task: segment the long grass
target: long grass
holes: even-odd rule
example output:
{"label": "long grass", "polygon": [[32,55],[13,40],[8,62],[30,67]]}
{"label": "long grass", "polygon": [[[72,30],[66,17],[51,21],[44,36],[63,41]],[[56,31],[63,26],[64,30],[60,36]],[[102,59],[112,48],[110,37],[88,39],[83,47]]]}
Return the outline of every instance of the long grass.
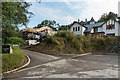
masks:
{"label": "long grass", "polygon": [[2,72],[4,72],[15,69],[23,65],[24,63],[24,61],[23,61],[25,57],[25,53],[23,51],[16,47],[13,47],[13,53],[9,54],[10,53],[2,54]]}
{"label": "long grass", "polygon": [[73,33],[69,31],[61,31],[56,34],[51,36],[47,36],[45,41],[43,43],[45,43],[45,45],[41,45],[43,44],[41,43],[40,47],[39,45],[37,46],[32,47],[31,49],[33,48],[33,50],[36,50],[36,48],[35,47],[37,47],[37,50],[39,49],[41,51],[46,52],[46,51],[48,52],[53,51],[53,53],[62,53],[66,54],[67,52],[67,54],[72,53],[79,53],[79,54],[81,53],[92,52],[100,50],[101,51],[105,51],[106,48],[113,45],[118,44],[120,44],[120,37],[98,37],[86,36],[76,35]]}

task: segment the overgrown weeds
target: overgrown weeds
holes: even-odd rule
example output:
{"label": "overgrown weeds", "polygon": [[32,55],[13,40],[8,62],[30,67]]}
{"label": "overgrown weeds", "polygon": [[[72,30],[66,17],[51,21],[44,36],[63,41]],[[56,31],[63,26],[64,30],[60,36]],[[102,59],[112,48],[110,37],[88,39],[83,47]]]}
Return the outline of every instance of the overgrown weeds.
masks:
{"label": "overgrown weeds", "polygon": [[[42,48],[44,50],[40,50],[44,52],[46,50],[48,50],[48,52],[53,51],[53,53],[59,53],[57,52],[66,54],[73,53],[80,53],[78,54],[82,53],[91,52],[99,50],[104,50],[107,48],[105,47],[111,46],[116,44],[120,44],[120,37],[94,37],[86,36],[76,35],[73,33],[69,31],[61,31],[56,34],[52,36],[47,36],[45,41],[42,43],[45,43],[44,49]],[[35,46],[33,46],[31,49],[33,48],[34,50],[35,48]],[[47,49],[49,45],[49,47],[52,47],[48,49]],[[41,46],[37,45],[40,47],[43,47]]]}

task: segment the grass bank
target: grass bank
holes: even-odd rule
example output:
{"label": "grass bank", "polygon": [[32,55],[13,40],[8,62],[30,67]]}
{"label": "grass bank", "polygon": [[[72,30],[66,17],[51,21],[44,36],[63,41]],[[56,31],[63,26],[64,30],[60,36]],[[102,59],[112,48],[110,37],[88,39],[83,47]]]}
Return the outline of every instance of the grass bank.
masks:
{"label": "grass bank", "polygon": [[58,33],[52,36],[46,36],[46,39],[41,43],[38,45],[33,46],[30,48],[28,49],[40,52],[52,53],[65,54],[78,54],[90,52],[94,52],[93,53],[97,51],[98,54],[99,52],[99,51],[104,53],[105,49],[110,46],[117,44],[120,44],[120,37],[95,37],[85,36],[75,35],[75,34],[68,31],[61,31],[63,32],[58,32]]}
{"label": "grass bank", "polygon": [[25,53],[17,47],[13,47],[13,53],[9,54],[8,53],[4,54],[2,54],[2,72],[4,72],[12,70],[17,68],[20,67],[27,62],[27,60],[25,56]]}

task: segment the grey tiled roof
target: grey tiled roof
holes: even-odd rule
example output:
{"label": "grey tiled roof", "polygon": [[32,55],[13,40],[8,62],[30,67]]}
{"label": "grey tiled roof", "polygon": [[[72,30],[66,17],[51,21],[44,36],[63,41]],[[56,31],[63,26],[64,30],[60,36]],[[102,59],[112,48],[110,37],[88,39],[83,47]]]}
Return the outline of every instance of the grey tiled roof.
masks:
{"label": "grey tiled roof", "polygon": [[90,21],[85,22],[81,21],[80,24],[85,25],[91,24],[90,23]]}
{"label": "grey tiled roof", "polygon": [[82,21],[81,20],[80,24],[85,25],[89,25],[91,21],[92,23],[92,21],[95,22],[94,18],[92,17],[90,21],[84,21],[86,22]]}
{"label": "grey tiled roof", "polygon": [[88,25],[84,25],[88,28],[84,31],[86,32],[90,32],[91,31],[93,27],[97,27],[101,26],[104,22],[101,22],[97,23]]}

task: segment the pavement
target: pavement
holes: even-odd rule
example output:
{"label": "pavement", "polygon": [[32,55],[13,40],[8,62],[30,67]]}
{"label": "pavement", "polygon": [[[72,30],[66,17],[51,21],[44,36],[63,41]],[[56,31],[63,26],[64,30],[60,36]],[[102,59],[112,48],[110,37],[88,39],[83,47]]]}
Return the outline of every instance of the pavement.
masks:
{"label": "pavement", "polygon": [[82,56],[76,55],[65,55],[67,56],[49,55],[44,53],[40,53],[26,50],[23,51],[27,53],[25,54],[28,54],[31,60],[31,63],[26,67],[25,68],[18,71],[12,73],[6,74],[3,75],[3,80],[30,80],[42,78],[46,78],[45,80],[48,78],[117,78],[119,77],[118,72],[118,56],[112,55],[86,55]]}

